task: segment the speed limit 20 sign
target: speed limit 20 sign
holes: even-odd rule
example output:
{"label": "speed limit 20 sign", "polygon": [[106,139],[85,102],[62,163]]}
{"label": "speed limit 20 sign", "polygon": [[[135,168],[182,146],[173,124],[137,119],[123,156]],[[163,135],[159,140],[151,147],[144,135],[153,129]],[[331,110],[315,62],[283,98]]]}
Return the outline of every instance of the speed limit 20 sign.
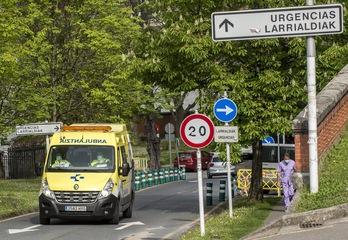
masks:
{"label": "speed limit 20 sign", "polygon": [[196,113],[189,116],[185,118],[180,127],[180,134],[182,139],[184,143],[190,147],[195,148],[203,148],[211,143],[214,137],[214,125],[211,119],[205,115]]}

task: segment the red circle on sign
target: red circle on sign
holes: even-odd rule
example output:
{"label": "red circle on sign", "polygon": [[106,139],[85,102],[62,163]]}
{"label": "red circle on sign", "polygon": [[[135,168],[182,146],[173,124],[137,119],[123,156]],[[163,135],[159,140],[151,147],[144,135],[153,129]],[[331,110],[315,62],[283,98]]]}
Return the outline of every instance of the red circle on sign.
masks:
{"label": "red circle on sign", "polygon": [[180,127],[180,134],[182,139],[184,143],[190,147],[195,148],[202,148],[210,144],[213,139],[214,135],[214,125],[211,119],[205,115],[201,114],[192,114],[184,119]]}

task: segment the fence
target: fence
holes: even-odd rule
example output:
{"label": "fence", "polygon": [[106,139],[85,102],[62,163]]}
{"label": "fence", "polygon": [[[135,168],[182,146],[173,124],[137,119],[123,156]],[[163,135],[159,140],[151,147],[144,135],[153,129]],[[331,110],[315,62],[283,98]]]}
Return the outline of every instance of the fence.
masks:
{"label": "fence", "polygon": [[[283,188],[278,187],[277,182],[277,171],[275,170],[264,170],[262,171],[263,181],[263,190],[269,191],[270,190],[274,190],[278,192],[278,196],[281,196],[281,189]],[[240,189],[247,195],[250,187],[252,173],[251,169],[239,169],[237,173],[237,177],[238,187]]]}
{"label": "fence", "polygon": [[44,163],[45,155],[46,150],[44,146],[39,148],[29,149],[11,149],[13,148],[8,149],[7,154],[2,154],[1,158],[2,166],[5,178],[10,179],[23,179],[34,178],[38,176]]}
{"label": "fence", "polygon": [[148,169],[147,160],[148,159],[144,158],[134,157],[134,163],[135,167],[134,165],[136,171],[146,171]]}

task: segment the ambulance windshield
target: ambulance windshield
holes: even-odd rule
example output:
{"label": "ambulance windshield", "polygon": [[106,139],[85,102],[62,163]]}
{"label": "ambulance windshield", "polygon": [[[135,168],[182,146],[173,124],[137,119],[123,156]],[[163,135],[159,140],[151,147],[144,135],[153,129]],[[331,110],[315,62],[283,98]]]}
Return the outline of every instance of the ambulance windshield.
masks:
{"label": "ambulance windshield", "polygon": [[50,150],[47,165],[47,171],[80,171],[103,172],[110,172],[114,171],[115,167],[115,154],[114,147],[110,146],[106,146],[82,145],[77,146],[75,145],[65,145],[63,146],[52,146]]}

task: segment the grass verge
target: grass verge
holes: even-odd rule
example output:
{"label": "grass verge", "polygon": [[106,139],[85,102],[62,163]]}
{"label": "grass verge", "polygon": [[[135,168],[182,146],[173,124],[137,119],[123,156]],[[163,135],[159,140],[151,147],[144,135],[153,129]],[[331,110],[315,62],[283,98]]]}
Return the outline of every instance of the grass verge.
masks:
{"label": "grass verge", "polygon": [[41,179],[37,178],[38,179],[32,179],[10,180],[0,180],[0,219],[3,219],[16,216],[20,214],[23,214],[35,211],[38,209],[38,196],[40,187]]}
{"label": "grass verge", "polygon": [[319,189],[317,193],[313,194],[310,193],[310,189],[307,182],[301,192],[301,199],[298,204],[296,211],[301,212],[317,209],[329,207],[341,204],[348,202],[348,167],[347,163],[348,159],[347,151],[348,147],[348,131],[345,131],[339,144],[336,144],[330,152],[330,154],[322,161],[320,165],[319,178]]}
{"label": "grass verge", "polygon": [[199,227],[182,237],[181,240],[208,239],[231,239],[229,240],[239,239],[244,236],[256,230],[262,226],[265,219],[266,219],[273,207],[279,203],[280,199],[278,196],[274,198],[265,198],[263,203],[256,202],[252,203],[247,203],[246,199],[241,199],[234,202],[233,211],[233,218],[230,218],[229,212],[228,210],[223,212],[217,216],[208,220],[205,224],[205,234],[202,238]]}

